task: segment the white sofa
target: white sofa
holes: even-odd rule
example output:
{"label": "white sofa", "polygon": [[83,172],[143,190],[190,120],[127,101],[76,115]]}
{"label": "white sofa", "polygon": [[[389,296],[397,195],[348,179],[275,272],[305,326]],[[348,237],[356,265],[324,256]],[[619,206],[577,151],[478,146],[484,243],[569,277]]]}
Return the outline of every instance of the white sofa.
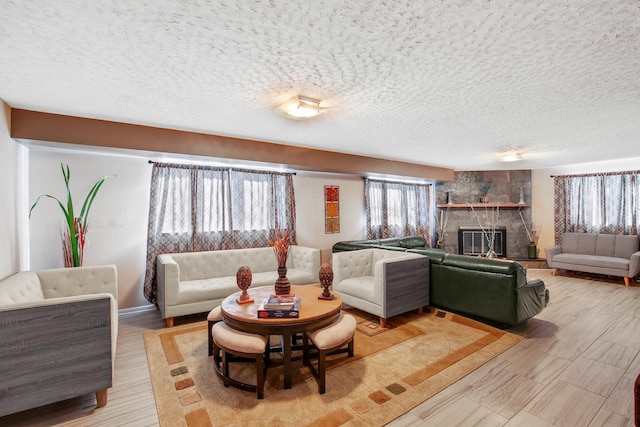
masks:
{"label": "white sofa", "polygon": [[[274,285],[278,277],[276,258],[272,247],[220,250],[199,252],[164,254],[157,256],[157,302],[163,318],[167,320],[167,327],[173,326],[173,317],[210,311],[217,306],[228,296],[239,291],[236,281],[236,272],[240,266],[248,265],[252,273],[252,287]],[[287,262],[287,277],[292,285],[317,284],[320,265],[320,249],[291,245]]]}
{"label": "white sofa", "polygon": [[420,311],[424,307],[429,305],[429,258],[425,255],[373,248],[333,253],[332,264],[334,275],[333,290],[340,295],[344,303],[379,317],[381,326],[386,327],[387,318],[416,309]]}
{"label": "white sofa", "polygon": [[107,391],[112,385],[118,328],[117,274],[115,265],[100,266],[82,267],[19,272],[0,281],[0,364],[2,371],[0,378],[0,416],[95,392],[98,408],[107,404]]}
{"label": "white sofa", "polygon": [[559,269],[585,272],[623,277],[626,286],[630,286],[630,279],[634,277],[640,273],[640,260],[639,241],[637,235],[622,235],[568,232],[563,234],[561,245],[554,246],[545,250],[548,266],[553,269],[553,274],[556,275]]}

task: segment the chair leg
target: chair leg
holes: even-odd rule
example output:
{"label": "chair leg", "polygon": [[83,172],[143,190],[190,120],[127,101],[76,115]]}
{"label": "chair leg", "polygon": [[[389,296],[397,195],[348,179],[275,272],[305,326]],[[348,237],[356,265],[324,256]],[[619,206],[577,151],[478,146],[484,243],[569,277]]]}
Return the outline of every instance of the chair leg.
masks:
{"label": "chair leg", "polygon": [[211,331],[211,329],[213,325],[215,322],[211,321],[208,321],[208,355],[211,356],[213,355],[213,337]]}
{"label": "chair leg", "polygon": [[387,324],[387,319],[382,317],[380,317],[380,325],[382,328],[386,328]]}
{"label": "chair leg", "polygon": [[96,397],[97,405],[98,408],[106,406],[108,398],[108,389],[102,389],[104,390],[99,390],[95,392]]}
{"label": "chair leg", "polygon": [[219,347],[214,342],[212,351],[213,357],[213,361],[214,369],[219,370],[221,366],[221,356]]}
{"label": "chair leg", "polygon": [[354,357],[354,340],[353,338],[349,341],[348,346],[348,357]]}
{"label": "chair leg", "polygon": [[304,334],[303,337],[303,365],[309,366],[308,365],[310,364],[309,351],[309,340],[306,334]]}
{"label": "chair leg", "polygon": [[319,394],[324,394],[326,391],[326,351],[319,351],[318,358],[318,390]]}
{"label": "chair leg", "polygon": [[257,384],[256,389],[257,399],[263,399],[264,395],[265,375],[265,370],[264,355],[256,357]]}
{"label": "chair leg", "polygon": [[225,351],[223,349],[222,354],[222,363],[224,376],[223,380],[223,384],[225,387],[229,387],[229,381],[228,383],[229,373],[229,354]]}
{"label": "chair leg", "polygon": [[628,277],[624,277],[624,280],[625,286],[629,287],[630,285],[630,278]]}
{"label": "chair leg", "polygon": [[174,319],[173,317],[170,317],[166,318],[166,324],[167,328],[170,328],[174,326]]}

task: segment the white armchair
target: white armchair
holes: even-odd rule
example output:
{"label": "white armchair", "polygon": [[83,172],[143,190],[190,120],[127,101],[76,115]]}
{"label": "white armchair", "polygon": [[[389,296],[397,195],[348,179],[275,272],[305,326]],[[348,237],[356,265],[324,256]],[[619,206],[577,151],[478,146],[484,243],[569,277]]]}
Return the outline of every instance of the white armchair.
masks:
{"label": "white armchair", "polygon": [[20,272],[0,281],[0,365],[4,369],[0,379],[0,416],[95,392],[97,408],[106,405],[108,388],[112,385],[118,327],[117,274],[115,265],[68,268]]}
{"label": "white armchair", "polygon": [[380,317],[380,326],[385,327],[388,318],[415,309],[421,311],[423,307],[429,305],[429,258],[423,255],[380,249],[364,249],[362,250],[339,252],[332,254],[332,264],[334,275],[333,290],[339,294],[345,304]]}

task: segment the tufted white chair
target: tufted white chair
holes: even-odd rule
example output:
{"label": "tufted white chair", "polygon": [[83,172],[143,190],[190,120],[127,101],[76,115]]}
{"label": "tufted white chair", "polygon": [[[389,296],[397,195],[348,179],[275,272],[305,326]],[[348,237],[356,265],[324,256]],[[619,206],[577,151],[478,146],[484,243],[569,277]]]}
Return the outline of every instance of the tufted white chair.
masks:
{"label": "tufted white chair", "polygon": [[115,265],[95,266],[20,272],[0,281],[0,348],[0,364],[3,368],[3,374],[0,380],[0,395],[9,390],[14,390],[0,400],[0,416],[93,392],[95,392],[98,408],[107,404],[107,389],[112,386],[118,327],[117,274]]}
{"label": "tufted white chair", "polygon": [[388,318],[414,309],[420,310],[429,304],[429,258],[423,255],[380,249],[371,248],[359,250],[333,253],[332,258],[332,266],[334,274],[333,290],[338,293],[346,304],[380,317],[380,326],[385,327]]}

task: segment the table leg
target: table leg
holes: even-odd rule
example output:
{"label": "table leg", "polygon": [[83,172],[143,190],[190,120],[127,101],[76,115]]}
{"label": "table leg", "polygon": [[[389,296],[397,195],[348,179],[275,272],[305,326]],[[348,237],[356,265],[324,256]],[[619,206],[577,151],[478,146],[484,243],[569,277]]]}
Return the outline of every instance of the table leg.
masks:
{"label": "table leg", "polygon": [[282,347],[283,355],[283,369],[284,385],[284,389],[291,389],[292,387],[292,333],[287,333],[283,335],[283,349]]}

